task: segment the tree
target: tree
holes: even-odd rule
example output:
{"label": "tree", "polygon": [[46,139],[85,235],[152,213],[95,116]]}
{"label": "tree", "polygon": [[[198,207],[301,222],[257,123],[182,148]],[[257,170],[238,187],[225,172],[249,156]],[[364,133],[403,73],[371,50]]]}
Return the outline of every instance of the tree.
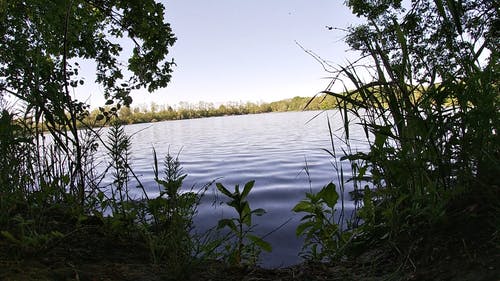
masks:
{"label": "tree", "polygon": [[[347,146],[345,160],[350,161],[354,177],[350,179],[356,194],[361,194],[358,218],[362,221],[356,233],[367,242],[388,242],[398,247],[397,252],[406,258],[412,259],[417,249],[424,249],[424,245],[437,245],[443,241],[432,240],[435,233],[445,233],[443,222],[457,226],[473,220],[481,224],[481,232],[496,242],[493,234],[499,228],[488,224],[495,217],[499,209],[498,177],[492,176],[500,173],[499,127],[500,123],[498,46],[500,42],[498,1],[482,0],[347,0],[347,4],[355,14],[366,19],[366,24],[350,28],[346,42],[355,50],[361,52],[361,59],[341,67],[333,74],[335,78],[324,93],[333,96],[343,119],[343,137]],[[349,151],[354,144],[350,136],[350,127],[359,125],[366,134],[369,152]],[[481,212],[459,213],[468,204],[482,205]],[[332,90],[332,85],[340,81],[346,90],[338,94]],[[464,233],[449,233],[453,238]],[[425,252],[432,258],[433,252]]]}
{"label": "tree", "polygon": [[[170,80],[173,62],[167,60],[168,49],[176,40],[169,24],[164,22],[164,6],[152,0],[137,1],[131,0],[42,0],[12,1],[0,0],[0,95],[11,95],[24,102],[26,115],[33,114],[37,122],[44,122],[57,144],[69,155],[74,155],[72,184],[84,201],[84,177],[81,164],[82,148],[76,125],[87,113],[88,105],[71,97],[71,88],[75,88],[84,83],[83,77],[79,75],[79,60],[84,60],[95,62],[97,78],[95,82],[103,86],[106,105],[117,104],[108,112],[102,108],[103,115],[108,117],[123,105],[129,106],[132,101],[129,93],[134,89],[145,88],[150,92],[161,87],[165,87]],[[120,43],[126,37],[133,46],[131,53],[126,55]],[[129,56],[126,64],[122,64],[123,58]]]}
{"label": "tree", "polygon": [[[56,106],[63,102],[69,103],[66,91],[66,86],[75,87],[84,82],[78,75],[78,59],[94,60],[97,65],[97,82],[103,86],[105,96],[127,105],[131,103],[129,94],[132,89],[145,87],[150,91],[166,86],[170,79],[171,67],[172,63],[165,60],[168,53],[168,47],[173,45],[176,39],[173,35],[170,25],[164,22],[164,6],[152,0],[141,1],[121,0],[104,1],[92,0],[45,1],[41,0],[28,1],[2,1],[0,8],[0,33],[3,35],[0,42],[2,46],[1,57],[2,92],[7,92],[29,102],[37,99],[45,99]],[[118,60],[124,49],[114,40],[128,36],[134,47],[126,65],[122,65]],[[125,74],[125,68],[130,72]]]}
{"label": "tree", "polygon": [[[439,161],[447,161],[452,170],[448,172],[448,177],[469,181],[477,175],[490,173],[489,168],[499,159],[492,159],[491,151],[498,153],[498,148],[494,145],[498,140],[495,133],[498,129],[498,80],[499,76],[498,47],[500,40],[498,26],[500,22],[498,2],[486,0],[452,0],[448,1],[434,0],[412,0],[407,3],[408,11],[403,7],[401,0],[376,1],[372,0],[352,0],[347,2],[355,14],[366,17],[368,23],[351,29],[347,41],[353,49],[360,51],[371,60],[370,66],[374,69],[373,82],[358,89],[355,93],[361,95],[361,99],[368,99],[367,93],[378,87],[378,98],[370,101],[388,105],[390,114],[394,119],[393,125],[395,139],[405,149],[412,153],[420,149],[431,148],[442,154]],[[427,139],[429,143],[416,149],[415,138]],[[438,167],[443,163],[432,163]],[[452,111],[445,109],[452,106]]]}
{"label": "tree", "polygon": [[368,0],[350,0],[346,2],[356,15],[365,17],[368,23],[351,29],[351,34],[347,37],[347,42],[353,49],[361,51],[366,55],[385,54],[387,62],[391,64],[394,69],[405,76],[408,81],[427,82],[436,75],[446,80],[449,74],[463,76],[469,74],[471,70],[483,64],[481,59],[492,54],[493,64],[497,59],[496,52],[500,37],[498,29],[499,19],[499,5],[497,1],[483,0],[419,0],[405,1],[407,9],[402,6],[402,0],[386,0],[382,1]]}

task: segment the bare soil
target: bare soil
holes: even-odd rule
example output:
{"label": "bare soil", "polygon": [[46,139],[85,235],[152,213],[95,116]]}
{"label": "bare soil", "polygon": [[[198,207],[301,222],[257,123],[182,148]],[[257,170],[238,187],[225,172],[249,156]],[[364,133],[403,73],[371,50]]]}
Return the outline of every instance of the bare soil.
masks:
{"label": "bare soil", "polygon": [[334,264],[320,264],[304,263],[286,268],[270,269],[242,267],[229,267],[217,261],[205,262],[188,266],[182,276],[173,276],[169,274],[169,264],[155,265],[151,263],[148,250],[141,242],[124,241],[116,237],[107,237],[96,228],[89,227],[77,231],[70,239],[66,239],[41,252],[29,256],[15,257],[2,249],[5,243],[0,245],[0,280],[51,280],[106,281],[123,280],[127,281],[186,280],[196,281],[201,280],[246,281],[286,280],[295,281],[304,280],[368,280],[373,281],[388,280],[469,280],[500,281],[500,245],[484,244],[482,248],[477,248],[468,252],[463,250],[449,249],[441,249],[443,258],[431,261],[403,261],[394,259],[389,250],[382,247],[370,250],[357,257]]}

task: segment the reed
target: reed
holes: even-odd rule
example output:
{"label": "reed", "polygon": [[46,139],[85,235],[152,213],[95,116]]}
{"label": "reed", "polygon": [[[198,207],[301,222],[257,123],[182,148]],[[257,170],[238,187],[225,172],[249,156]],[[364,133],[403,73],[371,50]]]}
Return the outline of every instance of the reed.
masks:
{"label": "reed", "polygon": [[[348,143],[354,142],[349,133],[353,126],[361,126],[370,149],[366,152],[346,151],[343,161],[349,161],[355,172],[349,181],[360,188],[356,191],[363,196],[355,219],[361,224],[353,224],[352,233],[357,239],[352,244],[363,245],[364,251],[376,244],[390,245],[390,249],[403,260],[405,266],[416,267],[415,259],[436,259],[429,245],[444,247],[452,242],[432,233],[445,233],[451,224],[461,224],[460,232],[452,234],[453,241],[468,238],[463,221],[477,221],[478,216],[486,224],[485,235],[495,240],[494,214],[498,209],[498,177],[491,176],[499,173],[499,127],[498,52],[487,43],[490,35],[485,27],[468,21],[479,20],[478,13],[490,13],[494,11],[491,5],[463,5],[461,14],[456,14],[453,6],[437,1],[428,1],[427,6],[421,6],[419,1],[411,1],[412,9],[402,14],[402,8],[389,6],[370,11],[361,8],[361,3],[349,4],[358,12],[368,18],[368,23],[351,29],[346,41],[363,55],[360,60],[332,69],[333,79],[329,86],[320,93],[335,97],[337,107],[344,119],[342,135],[338,137]],[[480,203],[484,208],[469,213],[463,210]],[[435,28],[440,23],[448,24],[450,29]],[[424,22],[414,30],[416,17]],[[335,85],[341,85],[342,92],[333,91]],[[474,34],[474,38],[460,35],[467,32]],[[455,21],[449,21],[445,14],[452,15]],[[430,38],[422,34],[433,34]]]}

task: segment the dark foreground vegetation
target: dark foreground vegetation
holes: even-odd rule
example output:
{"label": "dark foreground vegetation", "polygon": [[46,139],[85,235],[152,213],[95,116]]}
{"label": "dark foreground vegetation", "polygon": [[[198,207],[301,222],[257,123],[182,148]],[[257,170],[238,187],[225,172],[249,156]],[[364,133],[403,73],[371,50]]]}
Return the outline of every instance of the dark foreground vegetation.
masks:
{"label": "dark foreground vegetation", "polygon": [[[331,157],[339,180],[307,194],[292,210],[303,217],[295,233],[305,238],[303,251],[304,263],[290,268],[267,270],[258,267],[260,252],[272,250],[272,246],[254,233],[253,217],[265,215],[265,209],[252,209],[246,198],[256,183],[252,181],[231,188],[219,182],[190,190],[181,190],[185,175],[176,157],[154,155],[154,172],[158,193],[148,194],[129,166],[130,139],[124,132],[118,112],[132,102],[129,94],[132,89],[144,87],[151,91],[166,85],[170,80],[171,64],[166,57],[175,39],[169,25],[164,23],[163,6],[152,1],[30,1],[0,1],[0,100],[0,279],[5,280],[500,280],[500,202],[499,127],[498,2],[486,0],[413,0],[404,11],[400,1],[346,1],[355,14],[366,18],[367,24],[350,28],[346,39],[352,48],[361,52],[361,59],[345,66],[324,66],[331,70],[332,83],[320,94],[330,96],[344,120],[342,133],[331,128],[332,147],[324,149]],[[81,57],[97,63],[97,80],[104,88],[108,107],[101,110],[98,118],[112,125],[107,136],[101,136],[88,125],[85,130],[76,130],[88,117],[87,105],[71,98],[70,89],[84,82],[79,75],[77,62]],[[208,188],[216,188],[227,205],[234,209],[234,218],[220,220],[208,233],[192,234],[192,223],[198,202]],[[136,44],[125,73],[116,61],[122,48],[111,39],[126,35]],[[354,150],[349,132],[352,126],[363,126],[370,149],[364,152]],[[357,207],[353,218],[343,218],[344,189],[352,184]],[[96,148],[103,145],[107,154],[107,170],[96,170]],[[343,160],[351,164],[352,174],[346,175],[339,164]],[[6,97],[15,97],[22,106],[14,108],[8,105]],[[345,86],[342,92],[332,91],[335,82]],[[44,136],[37,125],[41,123],[50,134]]]}

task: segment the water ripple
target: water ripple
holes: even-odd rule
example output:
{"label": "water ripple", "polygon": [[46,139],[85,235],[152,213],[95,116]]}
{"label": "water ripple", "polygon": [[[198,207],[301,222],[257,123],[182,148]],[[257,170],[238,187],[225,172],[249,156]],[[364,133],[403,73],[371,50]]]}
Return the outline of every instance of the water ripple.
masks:
{"label": "water ripple", "polygon": [[[157,186],[153,180],[153,161],[152,148],[154,147],[160,160],[169,152],[174,155],[178,153],[184,171],[188,176],[185,181],[185,187],[201,186],[214,180],[221,182],[227,187],[231,188],[236,184],[242,185],[251,179],[256,181],[254,189],[250,195],[249,200],[252,208],[265,208],[268,214],[256,219],[258,233],[264,235],[274,230],[283,223],[290,220],[287,224],[266,238],[273,246],[273,252],[265,256],[264,266],[284,266],[299,262],[298,254],[303,241],[295,236],[295,228],[300,217],[290,211],[311,189],[316,191],[331,181],[337,181],[335,172],[331,163],[333,159],[323,149],[332,149],[325,114],[309,122],[318,112],[296,112],[294,113],[276,113],[161,122],[157,123],[126,126],[127,133],[133,134],[132,166],[149,192],[157,192]],[[197,230],[202,231],[214,226],[221,217],[235,215],[231,209],[220,207],[214,208],[212,203],[216,196],[208,191],[199,208],[199,213],[195,220]],[[350,173],[350,166],[343,163],[344,174]],[[353,202],[345,202],[346,209],[352,210]],[[333,126],[343,123],[338,120],[331,119]],[[359,149],[367,149],[361,143]],[[339,154],[341,144],[336,147]],[[354,131],[352,135],[363,133]]]}

